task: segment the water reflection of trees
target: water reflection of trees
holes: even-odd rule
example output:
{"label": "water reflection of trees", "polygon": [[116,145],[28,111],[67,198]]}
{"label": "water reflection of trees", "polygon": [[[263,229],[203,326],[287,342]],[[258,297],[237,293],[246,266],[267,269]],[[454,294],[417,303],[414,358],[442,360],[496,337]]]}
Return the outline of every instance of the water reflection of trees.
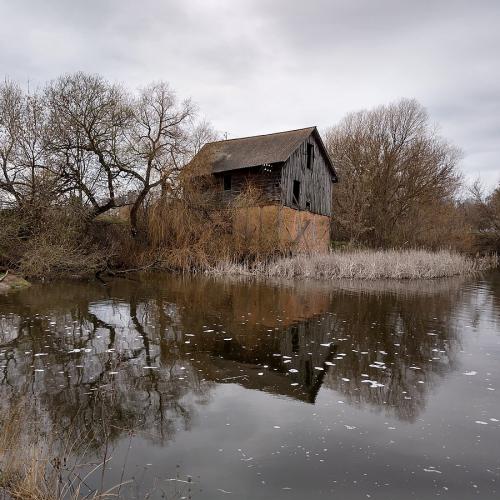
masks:
{"label": "water reflection of trees", "polygon": [[464,305],[463,312],[471,321],[472,326],[478,328],[481,322],[485,323],[484,327],[500,333],[500,271],[498,271],[488,273],[482,278],[469,283],[467,287],[466,292],[470,299]]}
{"label": "water reflection of trees", "polygon": [[120,280],[107,285],[77,283],[39,286],[0,299],[0,396],[4,407],[22,395],[28,401],[34,418],[43,423],[46,432],[56,429],[99,447],[132,429],[158,442],[166,442],[180,429],[190,429],[199,408],[210,400],[211,389],[215,383],[237,383],[247,388],[314,402],[321,386],[339,391],[346,401],[392,412],[401,419],[414,420],[424,407],[429,391],[453,367],[457,340],[454,324],[455,309],[459,303],[460,287],[450,287],[439,293],[405,294],[373,290],[368,293],[332,289],[323,285],[303,284],[296,286],[254,284],[168,276],[144,278],[140,281]]}
{"label": "water reflection of trees", "polygon": [[[204,403],[208,396],[209,382],[202,382],[197,372],[189,363],[185,363],[174,350],[164,349],[161,338],[146,331],[140,320],[140,309],[144,309],[136,296],[128,295],[128,304],[121,297],[109,299],[110,293],[98,287],[81,284],[65,286],[66,294],[51,293],[51,287],[37,287],[24,296],[3,298],[1,307],[4,331],[9,330],[8,337],[3,337],[0,352],[1,379],[0,388],[3,406],[24,397],[25,411],[31,412],[34,420],[46,422],[46,433],[52,428],[62,435],[69,435],[84,446],[91,444],[98,447],[120,435],[127,430],[142,431],[157,442],[162,442],[171,438],[178,428],[190,428],[195,404]],[[113,318],[113,313],[126,311],[127,321],[123,324],[102,320],[95,310]]]}
{"label": "water reflection of trees", "polygon": [[355,297],[347,293],[339,293],[336,297],[335,313],[343,326],[336,334],[344,339],[339,345],[345,355],[330,371],[325,382],[325,386],[342,392],[349,402],[362,406],[368,404],[377,409],[383,409],[404,420],[414,421],[424,408],[428,394],[441,378],[454,368],[458,339],[454,322],[459,290],[450,290],[446,293],[431,295],[413,295],[401,297],[397,294],[387,293],[366,294]]}

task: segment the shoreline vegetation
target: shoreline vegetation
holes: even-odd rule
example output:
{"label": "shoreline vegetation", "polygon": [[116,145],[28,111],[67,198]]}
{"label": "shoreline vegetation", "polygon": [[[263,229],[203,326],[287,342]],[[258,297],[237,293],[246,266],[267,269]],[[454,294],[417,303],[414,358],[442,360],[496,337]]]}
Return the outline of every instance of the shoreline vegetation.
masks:
{"label": "shoreline vegetation", "polygon": [[[90,445],[81,438],[76,438],[77,432],[70,430],[60,435],[47,435],[41,432],[29,407],[29,400],[25,397],[14,400],[11,405],[0,409],[0,466],[0,500],[79,500],[83,499],[102,500],[110,498],[120,498],[120,488],[133,480],[123,481],[108,489],[103,488],[102,480],[100,486],[91,488],[88,483],[93,479],[95,483],[99,483],[98,477],[104,478],[109,470],[108,462],[113,461],[111,456],[95,456]],[[80,461],[76,460],[77,450],[81,452]],[[88,441],[92,435],[90,430],[85,435]]]}
{"label": "shoreline vegetation", "polygon": [[296,279],[305,278],[321,280],[339,280],[343,279],[356,280],[410,280],[435,279],[463,275],[470,275],[495,268],[499,264],[497,255],[472,258],[449,250],[432,251],[420,250],[360,250],[330,252],[329,254],[299,255],[251,264],[247,263],[222,262],[207,270],[207,274],[222,276],[235,275],[268,278]]}
{"label": "shoreline vegetation", "polygon": [[[499,259],[497,254],[478,257],[470,257],[451,250],[428,251],[423,249],[393,250],[354,249],[333,251],[327,254],[299,254],[294,256],[241,262],[222,260],[214,265],[191,269],[182,273],[201,274],[217,277],[243,277],[259,279],[278,279],[302,281],[307,280],[314,280],[319,282],[337,284],[343,281],[364,282],[424,281],[461,276],[469,276],[494,269],[499,266]],[[29,287],[30,283],[23,278],[9,271],[0,274],[0,294]],[[160,262],[155,266],[145,266],[149,269],[131,269],[130,273],[149,271],[176,272],[177,270],[166,268]],[[109,273],[109,277],[123,276],[127,271]],[[86,276],[72,276],[73,279],[82,279]]]}
{"label": "shoreline vegetation", "polygon": [[30,92],[14,81],[0,83],[0,279],[6,269],[10,274],[0,287],[5,290],[14,275],[31,280],[124,276],[135,269],[283,278],[350,279],[418,279],[465,275],[497,266],[497,258],[483,256],[500,254],[500,186],[487,192],[477,183],[467,187],[458,168],[461,152],[437,133],[425,108],[412,98],[352,113],[324,132],[325,146],[340,180],[333,189],[330,234],[338,246],[329,255],[299,255],[300,249],[313,249],[313,245],[300,246],[307,224],[295,235],[283,235],[283,216],[278,207],[290,208],[281,198],[272,217],[254,209],[270,207],[266,188],[249,178],[225,200],[221,180],[214,176],[211,159],[198,154],[205,144],[223,139],[210,123],[200,118],[191,100],[180,100],[166,82],[158,82],[134,91],[90,73],[66,74]]}
{"label": "shoreline vegetation", "polygon": [[11,273],[7,270],[6,272],[0,272],[0,293],[10,291],[22,289],[30,286],[30,283],[23,278],[17,275]]}

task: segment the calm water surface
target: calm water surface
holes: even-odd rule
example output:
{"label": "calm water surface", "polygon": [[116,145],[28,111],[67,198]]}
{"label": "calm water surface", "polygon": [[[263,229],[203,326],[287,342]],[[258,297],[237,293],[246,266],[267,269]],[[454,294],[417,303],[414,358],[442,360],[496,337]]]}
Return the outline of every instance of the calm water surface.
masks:
{"label": "calm water surface", "polygon": [[85,481],[90,488],[107,488],[132,478],[119,491],[124,498],[263,499],[403,499],[407,498],[500,499],[500,274],[494,273],[477,279],[410,283],[325,284],[319,283],[255,283],[162,275],[112,281],[106,286],[95,283],[51,283],[0,297],[0,407],[3,413],[20,406],[26,441],[35,436],[41,441],[64,449],[81,465],[108,459],[103,476],[101,468]]}

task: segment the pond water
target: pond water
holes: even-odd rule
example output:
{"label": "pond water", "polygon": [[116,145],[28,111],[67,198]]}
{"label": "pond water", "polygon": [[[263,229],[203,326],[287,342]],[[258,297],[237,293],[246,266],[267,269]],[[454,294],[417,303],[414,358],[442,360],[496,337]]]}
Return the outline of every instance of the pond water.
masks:
{"label": "pond water", "polygon": [[106,489],[128,480],[119,490],[122,498],[265,499],[401,499],[405,498],[500,499],[500,273],[491,273],[480,278],[412,283],[262,283],[167,275],[144,275],[103,284],[71,282],[45,284],[0,297],[0,409],[4,414],[21,405],[19,425],[24,426],[23,443],[35,438],[54,453],[56,448],[81,466],[81,476],[105,458],[108,462],[87,477],[82,488]]}

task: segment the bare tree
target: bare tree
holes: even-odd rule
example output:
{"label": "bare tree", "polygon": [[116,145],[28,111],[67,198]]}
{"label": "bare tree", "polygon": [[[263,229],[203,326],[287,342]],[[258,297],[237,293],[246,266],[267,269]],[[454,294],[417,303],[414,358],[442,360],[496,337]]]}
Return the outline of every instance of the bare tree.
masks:
{"label": "bare tree", "polygon": [[3,203],[21,203],[21,195],[18,189],[18,179],[19,173],[13,161],[16,153],[16,149],[18,142],[18,138],[21,128],[23,94],[19,86],[11,82],[6,81],[0,87],[0,192],[2,196],[0,199]]}
{"label": "bare tree", "polygon": [[[0,208],[7,207],[11,210],[0,210],[1,259],[9,265],[20,266],[36,275],[62,270],[97,269],[109,255],[120,255],[120,265],[133,255],[120,254],[118,239],[126,237],[119,226],[107,226],[106,234],[91,223],[95,218],[115,208],[128,204],[131,236],[136,237],[141,227],[149,229],[148,221],[150,200],[163,194],[165,200],[176,199],[184,192],[179,174],[204,143],[217,139],[217,134],[206,120],[196,121],[194,105],[189,100],[181,101],[165,82],[154,83],[136,92],[132,92],[99,76],[79,72],[61,77],[35,92],[27,92],[15,83],[7,82],[0,84]],[[145,208],[144,227],[140,216],[141,207]],[[136,245],[134,249],[140,254],[143,247]],[[114,231],[114,237],[106,237]]]}
{"label": "bare tree", "polygon": [[172,179],[182,166],[182,161],[187,149],[187,125],[195,110],[189,100],[178,103],[174,92],[163,82],[153,84],[143,89],[136,95],[130,94],[117,85],[109,83],[99,76],[77,73],[59,79],[46,88],[51,116],[50,140],[59,175],[70,180],[81,198],[91,205],[93,217],[120,205],[124,194],[133,191],[133,201],[130,212],[131,233],[135,236],[138,231],[138,211],[147,196],[155,187]]}
{"label": "bare tree", "polygon": [[205,144],[221,140],[221,134],[215,130],[210,122],[203,118],[200,122],[194,122],[189,132],[188,145],[188,152],[189,156],[184,163],[186,163],[192,159],[201,149]]}
{"label": "bare tree", "polygon": [[137,215],[140,207],[149,193],[157,186],[173,181],[183,166],[183,161],[188,150],[188,138],[187,127],[190,119],[194,113],[194,108],[189,100],[178,104],[174,92],[170,90],[167,84],[160,82],[143,89],[133,103],[133,123],[127,135],[128,143],[126,159],[120,166],[121,173],[137,187],[137,196],[131,208],[130,215],[131,230],[133,235],[137,235]]}
{"label": "bare tree", "polygon": [[47,109],[44,96],[39,93],[30,93],[24,92],[15,84],[7,82],[0,87],[0,157],[1,161],[0,182],[0,188],[4,193],[4,202],[8,202],[11,206],[30,211],[38,210],[44,205],[52,203],[65,192],[65,186],[61,177],[53,173],[48,166],[50,162],[46,141]]}
{"label": "bare tree", "polygon": [[348,239],[378,246],[404,244],[401,240],[401,228],[418,223],[418,208],[438,201],[451,200],[460,184],[456,167],[460,154],[458,150],[440,137],[430,125],[426,110],[415,100],[404,99],[396,103],[374,109],[350,114],[327,132],[326,142],[329,153],[338,170],[340,181],[334,197],[334,220]]}
{"label": "bare tree", "polygon": [[47,98],[50,116],[47,136],[53,158],[52,170],[72,185],[75,192],[83,202],[91,206],[91,216],[97,216],[117,206],[120,174],[127,146],[127,130],[133,123],[133,115],[128,96],[124,90],[116,85],[110,84],[99,76],[77,73],[59,78],[48,86],[45,93]]}
{"label": "bare tree", "polygon": [[488,193],[478,180],[469,189],[471,198],[464,203],[467,219],[473,228],[477,250],[489,252],[500,252],[500,185]]}

